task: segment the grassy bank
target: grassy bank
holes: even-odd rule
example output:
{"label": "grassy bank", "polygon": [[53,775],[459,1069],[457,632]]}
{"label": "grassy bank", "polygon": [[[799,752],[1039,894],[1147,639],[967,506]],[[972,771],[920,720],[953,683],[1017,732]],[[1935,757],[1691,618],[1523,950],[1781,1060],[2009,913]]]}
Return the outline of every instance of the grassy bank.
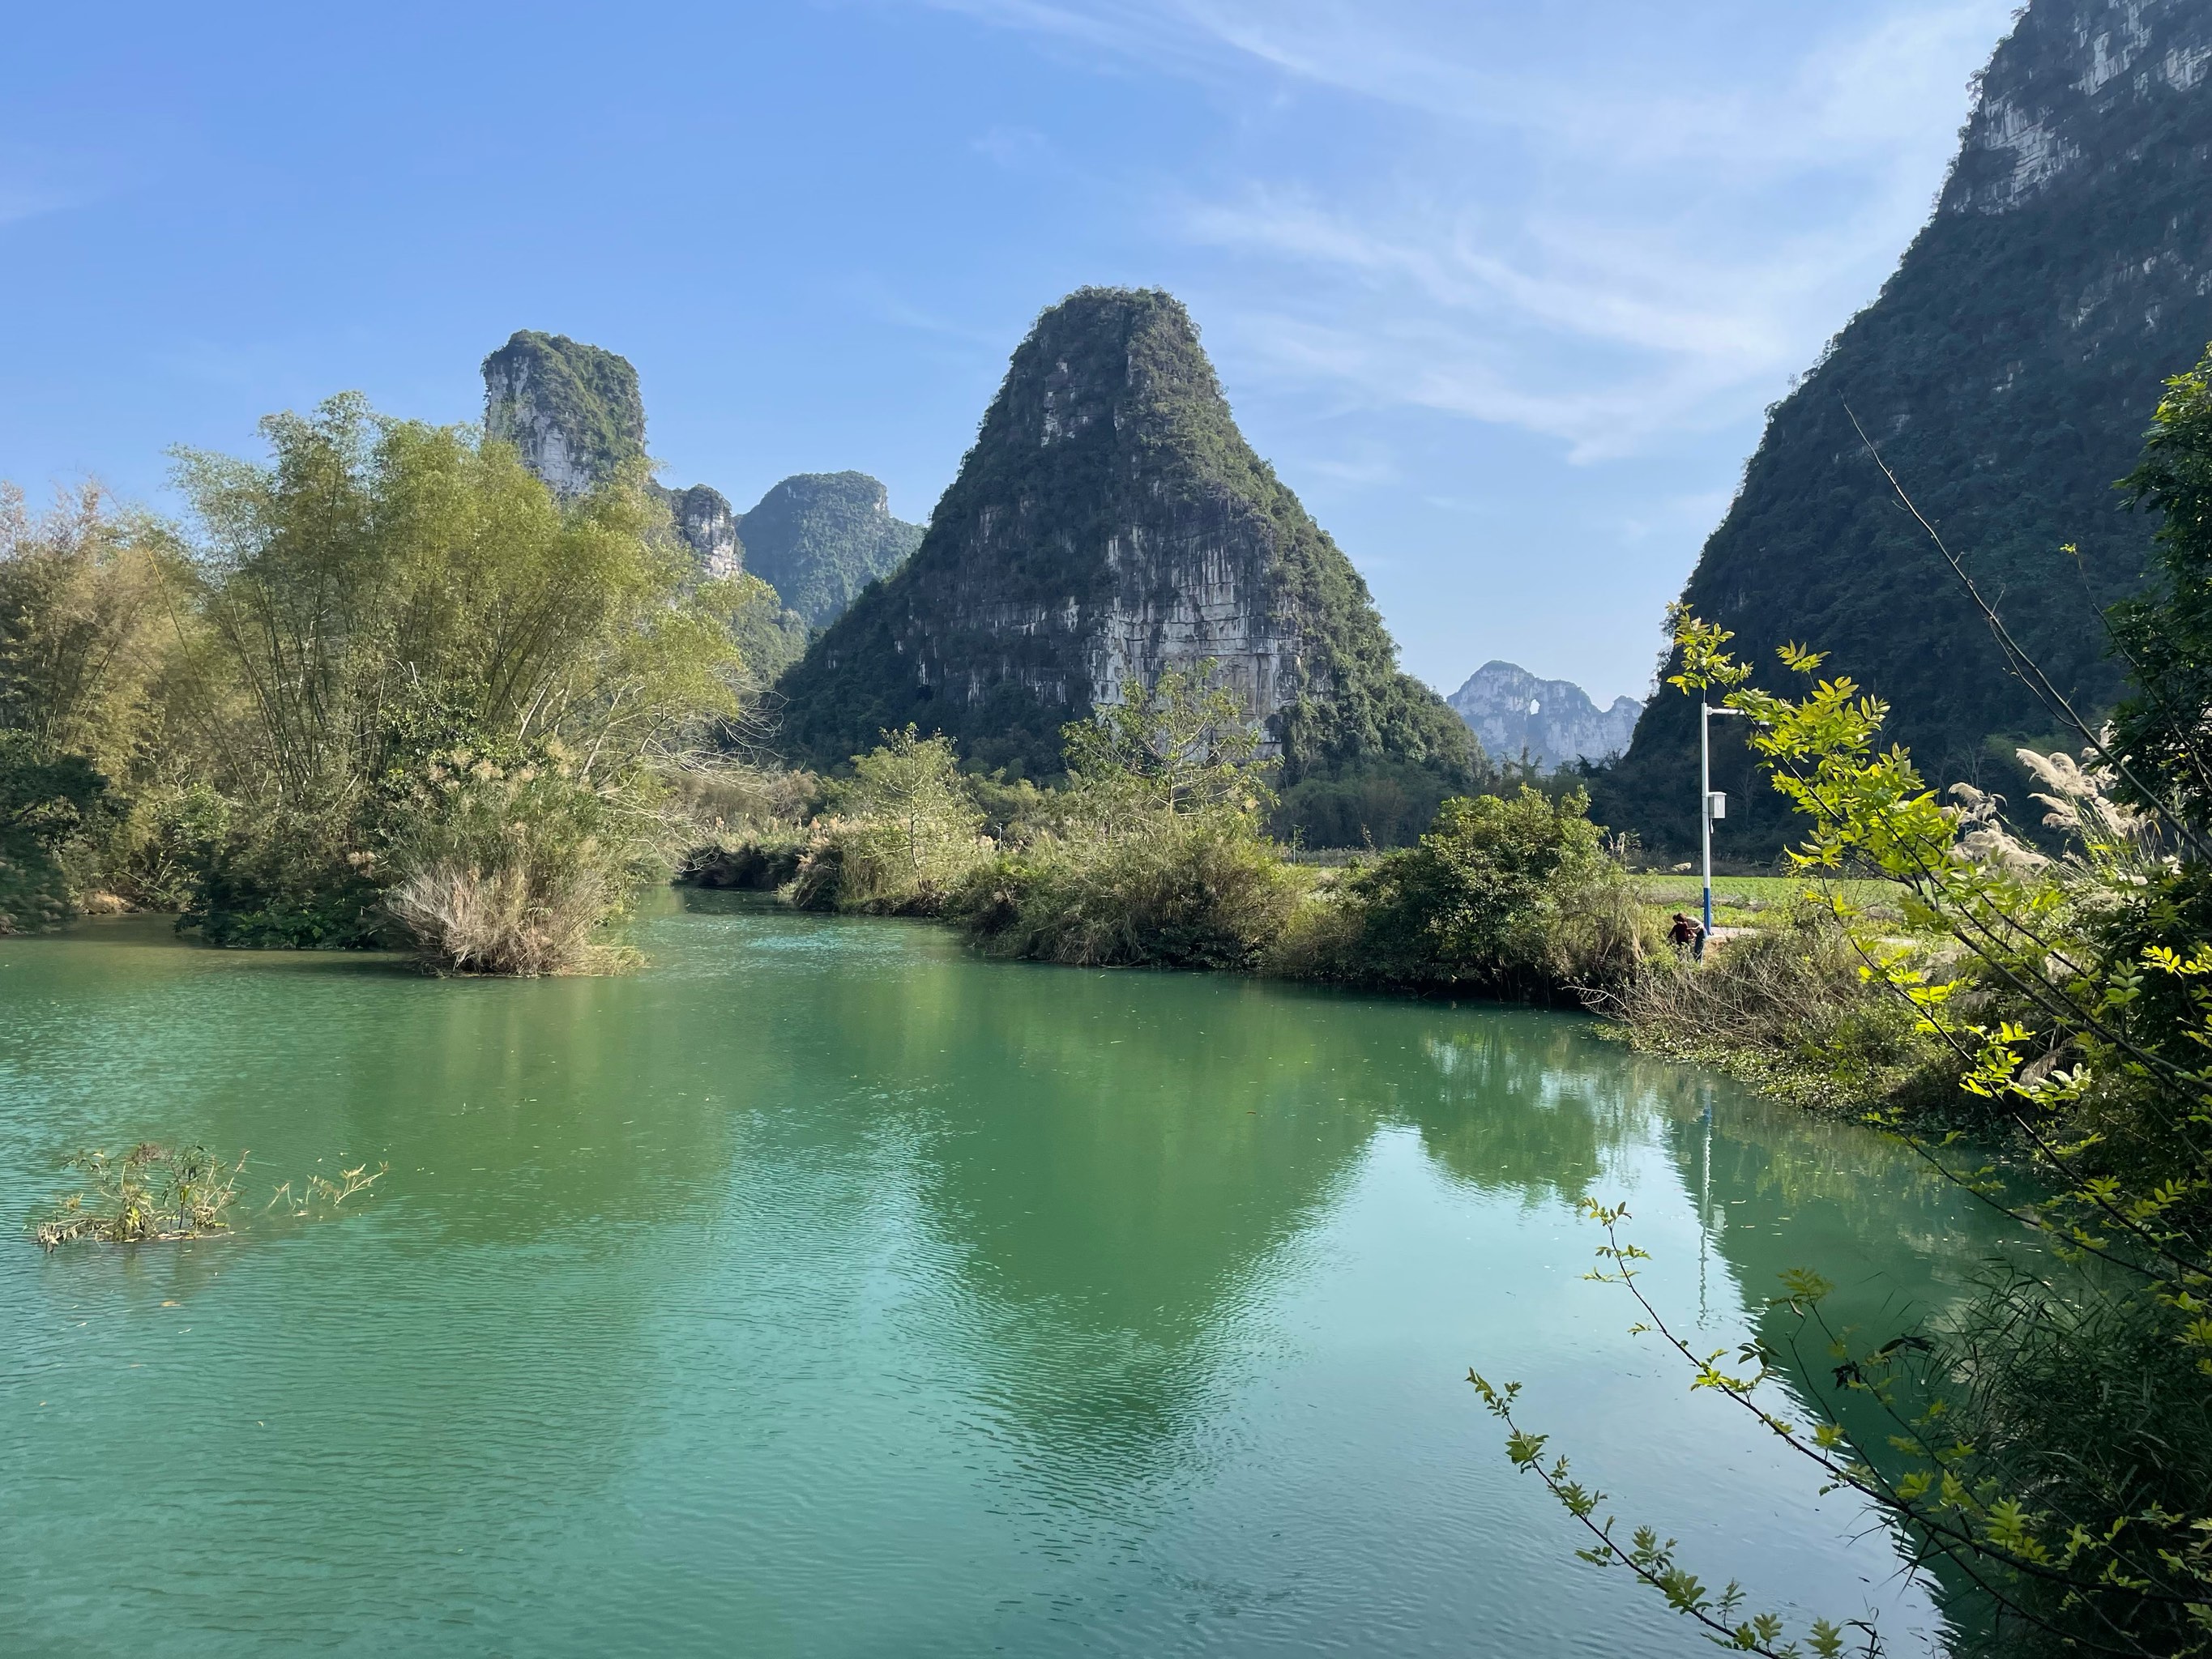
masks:
{"label": "grassy bank", "polygon": [[[1713,883],[1715,924],[1719,927],[1759,929],[1784,924],[1810,890],[1836,894],[1873,921],[1901,921],[1905,889],[1888,880],[1838,878],[1815,882],[1804,876],[1715,876]],[[1677,910],[1697,915],[1701,908],[1703,889],[1696,875],[1644,872],[1632,878],[1640,901],[1656,915],[1670,915]]]}

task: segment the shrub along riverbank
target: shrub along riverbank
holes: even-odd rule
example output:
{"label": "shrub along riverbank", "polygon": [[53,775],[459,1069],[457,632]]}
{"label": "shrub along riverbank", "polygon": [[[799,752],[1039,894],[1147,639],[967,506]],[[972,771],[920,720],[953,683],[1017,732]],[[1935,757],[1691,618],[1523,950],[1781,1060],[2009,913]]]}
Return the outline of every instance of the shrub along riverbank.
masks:
{"label": "shrub along riverbank", "polygon": [[41,518],[0,495],[0,933],[51,924],[86,902],[177,910],[210,943],[235,945],[402,945],[439,969],[538,974],[589,964],[592,934],[691,839],[682,775],[739,710],[747,681],[736,641],[769,592],[752,579],[699,583],[641,470],[577,501],[557,500],[506,447],[465,429],[380,418],[349,397],[264,422],[267,461],[182,453],[176,479],[192,511],[185,527],[114,509],[92,489]]}
{"label": "shrub along riverbank", "polygon": [[773,888],[799,908],[932,917],[957,926],[991,954],[1069,964],[1203,968],[1343,983],[1571,1002],[1623,988],[1659,945],[1659,930],[1574,791],[1449,800],[1419,843],[1324,870],[1298,861],[1264,829],[1273,802],[1254,734],[1232,696],[1210,685],[1202,670],[1164,674],[1148,701],[1068,726],[1063,787],[1003,787],[963,775],[951,740],[907,730],[854,760],[851,777],[827,784],[817,810],[756,817],[692,855],[691,877],[709,884]]}

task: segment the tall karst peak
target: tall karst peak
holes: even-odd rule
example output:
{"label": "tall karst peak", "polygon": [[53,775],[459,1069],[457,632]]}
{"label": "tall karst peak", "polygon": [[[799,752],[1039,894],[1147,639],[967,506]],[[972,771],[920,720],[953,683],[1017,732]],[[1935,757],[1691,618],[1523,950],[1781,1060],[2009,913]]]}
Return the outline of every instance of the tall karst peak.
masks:
{"label": "tall karst peak", "polygon": [[[2138,582],[2154,524],[2111,485],[2133,465],[2166,377],[2191,367],[2212,336],[2212,7],[2201,0],[2030,0],[1979,79],[1978,100],[1936,208],[1874,302],[1850,321],[1770,419],[1732,505],[1705,544],[1683,596],[1692,611],[1735,632],[1735,648],[1778,688],[1775,647],[1799,640],[1893,706],[1887,730],[1938,787],[1963,779],[2024,798],[2013,750],[2059,741],[2057,720],[2011,672],[1936,546],[1894,496],[1869,439],[2057,689],[2094,717],[2118,695],[2122,672],[2108,655],[2100,610]],[[1640,717],[1632,746],[1598,801],[1604,815],[1677,848],[1697,842],[1698,720],[1694,702],[1662,688]],[[1755,776],[1740,732],[1715,728],[1715,785],[1739,796],[1716,847],[1735,856],[1765,858],[1802,832],[1784,803]]]}
{"label": "tall karst peak", "polygon": [[[564,336],[524,330],[483,360],[486,435],[514,445],[526,466],[558,495],[571,499],[607,483],[625,467],[646,462],[645,415],[637,373],[627,358]],[[669,489],[652,485],[669,509],[673,530],[708,577],[733,576],[744,567],[736,514],[726,497],[709,485]]]}
{"label": "tall karst peak", "polygon": [[1434,694],[1402,674],[1361,577],[1241,435],[1186,309],[1164,291],[1088,288],[1046,311],[1013,354],[1004,381],[917,551],[894,574],[864,593],[783,680],[787,745],[817,763],[835,763],[908,722],[953,734],[974,763],[1048,775],[1059,768],[1061,724],[1146,693],[1167,667],[1208,661],[1254,714],[1289,778],[1367,761],[1402,761],[1464,772],[1473,752],[1466,729]]}
{"label": "tall karst peak", "polygon": [[622,466],[645,459],[645,416],[636,372],[629,362],[617,354],[558,335],[522,330],[483,360],[486,434],[516,447],[526,465],[559,495],[581,495],[612,477]]}

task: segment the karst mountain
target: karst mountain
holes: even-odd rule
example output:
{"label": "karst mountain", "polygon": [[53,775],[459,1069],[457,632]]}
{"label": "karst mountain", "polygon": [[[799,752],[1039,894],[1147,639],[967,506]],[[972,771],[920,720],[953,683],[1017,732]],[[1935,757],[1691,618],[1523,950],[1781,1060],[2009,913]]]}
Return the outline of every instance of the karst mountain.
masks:
{"label": "karst mountain", "polygon": [[[2008,788],[2016,744],[2073,740],[2005,665],[1985,623],[1876,465],[1877,451],[2051,679],[2086,709],[2108,708],[2123,680],[2106,648],[2100,610],[2137,582],[2153,526],[2112,485],[2133,465],[2166,378],[2191,366],[2212,333],[2212,8],[2200,0],[2032,0],[1994,53],[1936,210],[1875,301],[1850,322],[1772,414],[1732,507],[1704,549],[1683,598],[1698,615],[1729,627],[1767,684],[1784,681],[1773,649],[1793,640],[1829,653],[1825,672],[1848,674],[1893,705],[1889,730],[1936,785],[1965,779]],[[1600,806],[1674,847],[1696,844],[1698,732],[1694,703],[1662,685]],[[1718,843],[1738,856],[1768,856],[1798,833],[1785,804],[1754,776],[1739,732],[1717,731],[1716,783],[1736,797]]]}
{"label": "karst mountain", "polygon": [[[655,485],[670,510],[672,526],[708,577],[749,571],[769,583],[791,612],[799,635],[834,621],[860,588],[896,567],[919,544],[921,529],[891,517],[884,485],[862,472],[790,476],[773,486],[750,512],[738,514],[721,491],[704,483],[680,489]],[[483,360],[486,433],[516,446],[526,465],[559,495],[578,495],[609,480],[624,466],[646,462],[646,415],[635,368],[612,351],[561,336],[522,330]]]}
{"label": "karst mountain", "polygon": [[1006,377],[915,554],[857,600],[781,681],[784,740],[793,758],[833,766],[908,723],[954,736],[971,764],[1042,776],[1060,769],[1062,726],[1101,707],[1146,696],[1165,668],[1207,662],[1252,713],[1287,785],[1373,766],[1411,767],[1463,779],[1475,751],[1465,726],[1435,693],[1402,673],[1362,578],[1239,432],[1189,314],[1164,291],[1083,289],[1044,313],[1012,356]]}
{"label": "karst mountain", "polygon": [[1447,700],[1474,732],[1486,754],[1495,761],[1523,763],[1543,772],[1583,762],[1601,763],[1617,757],[1626,749],[1643,705],[1624,696],[1601,710],[1578,684],[1541,678],[1516,665],[1493,659],[1477,671]]}

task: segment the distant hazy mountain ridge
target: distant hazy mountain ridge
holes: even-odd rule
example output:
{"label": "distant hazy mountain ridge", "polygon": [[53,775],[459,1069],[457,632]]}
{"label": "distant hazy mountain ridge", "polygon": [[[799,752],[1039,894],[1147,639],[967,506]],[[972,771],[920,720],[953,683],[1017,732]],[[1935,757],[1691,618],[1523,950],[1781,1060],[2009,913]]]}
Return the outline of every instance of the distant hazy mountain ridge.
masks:
{"label": "distant hazy mountain ridge", "polygon": [[[2190,368],[2212,336],[2212,6],[2201,0],[2030,0],[1980,79],[1978,100],[1935,211],[1874,303],[1850,322],[1790,396],[1777,405],[1728,515],[1707,542],[1683,597],[1693,611],[1735,632],[1735,648],[1775,681],[1774,647],[1794,639],[1828,653],[1823,672],[1848,674],[1893,707],[1888,730],[1936,784],[1963,779],[2014,793],[2013,748],[2049,741],[2055,720],[2004,665],[1987,627],[1867,453],[1862,427],[2053,683],[2091,718],[2112,704],[2123,677],[2106,651],[2100,610],[2136,583],[2154,521],[2130,511],[2112,482],[2132,468],[2165,378]],[[1647,708],[1603,810],[1674,847],[1695,843],[1696,705],[1668,690]],[[1726,836],[1739,851],[1764,856],[1798,833],[1786,804],[1753,778],[1741,731],[1715,732],[1715,783],[1739,797]]]}
{"label": "distant hazy mountain ridge", "polygon": [[[797,617],[791,629],[827,626],[866,583],[889,572],[920,543],[921,528],[890,517],[884,485],[864,473],[799,474],[774,485],[750,514],[738,515],[721,491],[702,483],[679,489],[654,485],[669,507],[674,528],[708,577],[728,577],[747,568],[769,584]],[[514,444],[528,468],[562,496],[581,495],[647,455],[645,412],[635,366],[617,354],[558,335],[520,330],[483,361],[486,434]]]}
{"label": "distant hazy mountain ridge", "polygon": [[910,722],[953,735],[974,763],[1047,775],[1060,769],[1062,725],[1098,707],[1145,696],[1166,667],[1208,661],[1261,721],[1286,781],[1380,762],[1471,775],[1469,734],[1435,694],[1397,671],[1393,646],[1354,568],[1241,436],[1187,312],[1161,291],[1085,289],[1047,311],[1013,355],[1005,380],[915,556],[854,603],[783,679],[785,735],[794,757],[831,766]]}
{"label": "distant hazy mountain ridge", "polygon": [[1583,759],[1595,763],[1619,755],[1627,748],[1643,704],[1623,696],[1601,712],[1577,684],[1539,678],[1516,665],[1492,659],[1480,669],[1447,701],[1478,737],[1486,754],[1495,761],[1513,762],[1523,757],[1547,771]]}

